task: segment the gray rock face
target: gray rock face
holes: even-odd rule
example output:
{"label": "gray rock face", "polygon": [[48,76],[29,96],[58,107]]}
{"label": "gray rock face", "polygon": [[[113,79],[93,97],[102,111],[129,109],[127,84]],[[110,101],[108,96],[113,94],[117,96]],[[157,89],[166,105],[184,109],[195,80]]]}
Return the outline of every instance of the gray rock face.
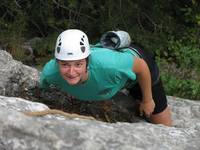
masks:
{"label": "gray rock face", "polygon": [[[169,104],[172,110],[172,115],[174,122],[174,127],[168,127],[161,125],[156,125],[148,123],[142,120],[136,123],[119,122],[115,123],[109,123],[93,120],[87,120],[79,118],[70,119],[59,115],[48,115],[41,117],[34,117],[26,116],[22,111],[34,111],[48,109],[46,105],[39,103],[29,101],[29,97],[31,98],[35,96],[31,92],[38,84],[39,74],[37,70],[24,65],[12,59],[10,55],[4,51],[0,50],[0,96],[0,122],[0,150],[58,150],[68,149],[79,150],[147,150],[145,149],[152,150],[200,150],[200,102],[188,100],[168,96]],[[53,92],[45,95],[54,96]],[[118,104],[124,104],[121,99]],[[24,99],[18,97],[24,97]]]}
{"label": "gray rock face", "polygon": [[34,88],[38,84],[39,76],[39,72],[35,69],[28,66],[23,65],[21,62],[14,60],[13,60],[11,55],[5,51],[4,50],[0,50],[0,95],[19,96],[24,95],[29,95],[30,93],[28,94],[28,90]]}
{"label": "gray rock face", "polygon": [[59,116],[48,115],[44,117],[30,117],[23,114],[22,111],[33,111],[46,109],[48,107],[42,104],[30,102],[19,98],[0,96],[0,149],[13,150],[25,150],[29,149],[40,150],[61,150],[65,149],[84,150],[103,150],[101,149],[110,150],[130,150],[134,149],[138,150],[147,149],[153,150],[157,149],[170,150],[185,150],[189,149],[194,150],[199,150],[200,146],[200,122],[199,118],[200,112],[200,104],[199,102],[184,100],[178,100],[172,97],[168,97],[170,104],[173,109],[173,116],[176,127],[166,127],[162,125],[154,125],[146,122],[132,123],[108,123],[97,121],[86,120],[75,118],[70,120]]}

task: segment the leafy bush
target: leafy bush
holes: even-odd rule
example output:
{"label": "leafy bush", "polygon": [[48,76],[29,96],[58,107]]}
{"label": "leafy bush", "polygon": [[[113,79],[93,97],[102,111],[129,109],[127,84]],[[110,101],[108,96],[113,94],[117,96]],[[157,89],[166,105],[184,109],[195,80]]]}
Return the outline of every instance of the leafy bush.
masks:
{"label": "leafy bush", "polygon": [[180,79],[172,75],[168,74],[164,74],[163,73],[162,78],[164,84],[165,90],[168,95],[176,96],[190,99],[199,100],[200,100],[200,82],[195,81],[197,80],[187,79]]}
{"label": "leafy bush", "polygon": [[187,44],[184,40],[185,39],[174,40],[173,38],[169,40],[168,51],[166,55],[168,55],[168,58],[175,62],[179,67],[184,68],[191,69],[199,68],[200,66],[200,47],[196,44],[191,43]]}
{"label": "leafy bush", "polygon": [[36,57],[38,58],[40,57],[44,57],[48,55],[53,53],[54,51],[56,41],[58,34],[59,33],[52,33],[54,34],[49,34],[47,37],[43,38],[35,38],[30,40],[29,42],[34,52]]}

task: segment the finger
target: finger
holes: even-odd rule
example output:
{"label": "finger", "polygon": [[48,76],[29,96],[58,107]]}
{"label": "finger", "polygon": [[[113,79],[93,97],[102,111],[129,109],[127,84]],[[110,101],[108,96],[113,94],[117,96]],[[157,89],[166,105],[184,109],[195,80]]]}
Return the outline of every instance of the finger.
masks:
{"label": "finger", "polygon": [[140,116],[143,116],[143,110],[141,106],[139,108]]}
{"label": "finger", "polygon": [[148,117],[144,116],[144,118],[147,122],[151,122],[151,121],[150,117]]}
{"label": "finger", "polygon": [[147,118],[151,118],[149,117],[153,114],[151,113],[145,113],[145,115]]}
{"label": "finger", "polygon": [[146,114],[144,115],[148,118],[150,118],[150,114]]}

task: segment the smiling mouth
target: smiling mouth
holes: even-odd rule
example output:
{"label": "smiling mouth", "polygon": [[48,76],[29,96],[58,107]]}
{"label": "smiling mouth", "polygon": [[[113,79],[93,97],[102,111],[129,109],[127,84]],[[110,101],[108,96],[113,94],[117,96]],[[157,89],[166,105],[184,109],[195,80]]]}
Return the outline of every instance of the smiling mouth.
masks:
{"label": "smiling mouth", "polygon": [[72,77],[74,76],[66,76],[66,78],[70,79],[74,79],[78,77],[79,76]]}

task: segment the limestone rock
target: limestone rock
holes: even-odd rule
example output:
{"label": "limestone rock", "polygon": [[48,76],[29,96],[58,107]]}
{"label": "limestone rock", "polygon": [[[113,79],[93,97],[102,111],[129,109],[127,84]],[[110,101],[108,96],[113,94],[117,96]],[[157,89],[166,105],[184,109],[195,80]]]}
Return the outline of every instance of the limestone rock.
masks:
{"label": "limestone rock", "polygon": [[[166,127],[162,125],[154,125],[146,122],[134,123],[124,123],[120,122],[116,123],[107,123],[98,121],[84,120],[76,118],[70,120],[50,115],[45,117],[30,117],[25,115],[20,111],[34,111],[48,108],[42,104],[30,102],[19,98],[0,96],[0,149],[13,150],[25,150],[29,149],[42,150],[61,150],[65,149],[82,150],[82,149],[89,150],[93,149],[98,150],[106,149],[107,150],[113,149],[118,150],[127,150],[132,149],[141,150],[145,149],[153,150],[157,149],[172,150],[188,149],[195,150],[199,150],[200,146],[200,122],[199,118],[200,112],[200,104],[199,102],[184,100],[176,100],[172,97],[168,97],[170,104],[173,109],[173,117],[177,127]],[[182,116],[187,115],[189,116]]]}
{"label": "limestone rock", "polygon": [[35,88],[37,86],[39,78],[39,72],[35,69],[28,66],[22,64],[21,62],[14,60],[10,54],[3,50],[0,50],[0,95],[17,96],[29,95],[30,93],[29,94],[27,93],[29,89]]}

